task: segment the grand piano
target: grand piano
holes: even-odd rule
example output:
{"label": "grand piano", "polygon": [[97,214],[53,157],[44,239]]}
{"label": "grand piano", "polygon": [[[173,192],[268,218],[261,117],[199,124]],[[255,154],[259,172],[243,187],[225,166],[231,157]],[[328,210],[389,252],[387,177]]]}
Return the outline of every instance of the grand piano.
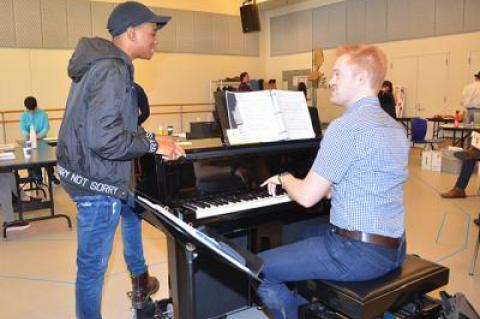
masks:
{"label": "grand piano", "polygon": [[[317,132],[317,137],[310,139],[228,146],[220,137],[191,140],[192,145],[183,145],[186,151],[186,158],[175,161],[163,161],[160,156],[147,155],[142,160],[143,174],[137,186],[139,192],[156,202],[168,207],[176,216],[202,231],[218,234],[225,237],[236,245],[245,248],[254,253],[292,241],[298,236],[304,225],[311,223],[315,219],[328,219],[330,204],[325,200],[310,208],[304,208],[291,201],[287,195],[280,192],[275,196],[269,196],[264,188],[259,187],[263,181],[274,174],[287,171],[298,177],[306,176],[315,158],[321,139],[321,132]],[[188,319],[223,318],[227,315],[249,307],[254,303],[253,282],[248,276],[227,264],[223,263],[202,249],[177,238],[165,228],[168,251],[169,291],[174,307],[175,318]],[[156,218],[153,212],[147,210],[143,212],[143,219],[152,222]]]}

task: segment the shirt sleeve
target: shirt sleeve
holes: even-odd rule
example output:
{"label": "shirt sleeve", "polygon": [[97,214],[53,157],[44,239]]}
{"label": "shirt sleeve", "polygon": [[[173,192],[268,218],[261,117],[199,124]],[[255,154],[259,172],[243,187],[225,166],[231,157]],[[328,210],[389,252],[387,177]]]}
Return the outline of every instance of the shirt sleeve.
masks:
{"label": "shirt sleeve", "polygon": [[21,116],[20,121],[20,125],[21,133],[25,139],[29,134],[29,126],[27,122],[27,114],[24,112]]}
{"label": "shirt sleeve", "polygon": [[40,122],[40,126],[37,134],[40,138],[44,138],[48,133],[49,129],[49,125],[48,116],[46,112],[42,111],[41,113]]}
{"label": "shirt sleeve", "polygon": [[[86,124],[88,146],[98,155],[103,158],[113,160],[128,160],[139,157],[155,149],[143,130],[140,130],[134,133],[127,130],[124,116],[121,114],[122,104],[125,103],[122,99],[125,93],[125,75],[122,71],[122,66],[107,61],[104,63],[98,63],[94,75],[95,81],[90,88],[90,98]],[[137,118],[134,119],[136,123]]]}
{"label": "shirt sleeve", "polygon": [[339,183],[349,169],[355,157],[354,146],[354,140],[353,133],[348,130],[342,121],[334,121],[329,126],[323,138],[316,158],[312,167],[312,171],[328,180],[333,184]]}

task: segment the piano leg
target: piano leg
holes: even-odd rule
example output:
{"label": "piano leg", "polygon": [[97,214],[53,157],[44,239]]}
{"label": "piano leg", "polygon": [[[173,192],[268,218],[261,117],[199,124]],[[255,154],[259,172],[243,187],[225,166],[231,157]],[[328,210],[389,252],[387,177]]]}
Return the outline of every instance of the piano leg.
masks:
{"label": "piano leg", "polygon": [[260,225],[255,229],[254,241],[254,245],[251,250],[256,253],[269,249],[280,246],[282,243],[282,227],[283,225],[279,222],[271,222],[271,223]]}
{"label": "piano leg", "polygon": [[228,313],[242,310],[248,308],[251,303],[249,292],[249,282],[247,276],[243,273],[226,264],[221,262],[211,255],[198,249],[190,243],[186,243],[167,234],[169,281],[170,296],[173,304],[174,317],[182,319],[197,319],[218,318]]}

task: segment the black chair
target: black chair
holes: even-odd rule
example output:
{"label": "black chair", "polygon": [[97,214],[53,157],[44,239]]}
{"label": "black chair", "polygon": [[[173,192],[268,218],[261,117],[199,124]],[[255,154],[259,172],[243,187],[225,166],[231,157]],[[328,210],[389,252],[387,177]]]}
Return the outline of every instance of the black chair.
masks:
{"label": "black chair", "polygon": [[[356,319],[365,319],[376,318],[390,310],[408,303],[414,298],[421,296],[448,283],[449,269],[434,263],[413,255],[408,255],[400,268],[382,277],[373,280],[360,282],[340,282],[325,280],[309,280],[296,283],[296,288],[299,294],[311,301],[320,301],[322,305],[344,316]],[[308,312],[300,308],[300,319],[315,318],[322,318],[313,316],[304,316]]]}
{"label": "black chair", "polygon": [[[44,198],[48,198],[47,197],[45,189],[48,189],[48,187],[43,181],[43,177],[39,178],[38,177],[37,175],[33,174],[29,171],[28,176],[24,177],[20,177],[16,180],[19,184],[21,190],[25,192],[34,192],[37,197],[40,193],[42,194]],[[41,171],[40,169],[40,173],[41,175]]]}

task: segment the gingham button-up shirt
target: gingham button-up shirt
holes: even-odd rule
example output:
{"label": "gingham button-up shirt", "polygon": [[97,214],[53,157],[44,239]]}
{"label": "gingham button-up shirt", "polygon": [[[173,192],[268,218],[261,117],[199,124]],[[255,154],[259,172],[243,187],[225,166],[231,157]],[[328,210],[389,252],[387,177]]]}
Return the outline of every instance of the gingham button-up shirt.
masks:
{"label": "gingham button-up shirt", "polygon": [[339,227],[350,230],[355,230],[398,238],[404,233],[404,220],[403,187],[407,177],[407,170],[409,145],[403,127],[382,110],[377,97],[367,97],[361,99],[350,106],[341,117],[332,122],[329,126],[322,141],[317,157],[312,168],[314,172],[330,181],[332,185],[332,205],[330,215],[330,222]]}

